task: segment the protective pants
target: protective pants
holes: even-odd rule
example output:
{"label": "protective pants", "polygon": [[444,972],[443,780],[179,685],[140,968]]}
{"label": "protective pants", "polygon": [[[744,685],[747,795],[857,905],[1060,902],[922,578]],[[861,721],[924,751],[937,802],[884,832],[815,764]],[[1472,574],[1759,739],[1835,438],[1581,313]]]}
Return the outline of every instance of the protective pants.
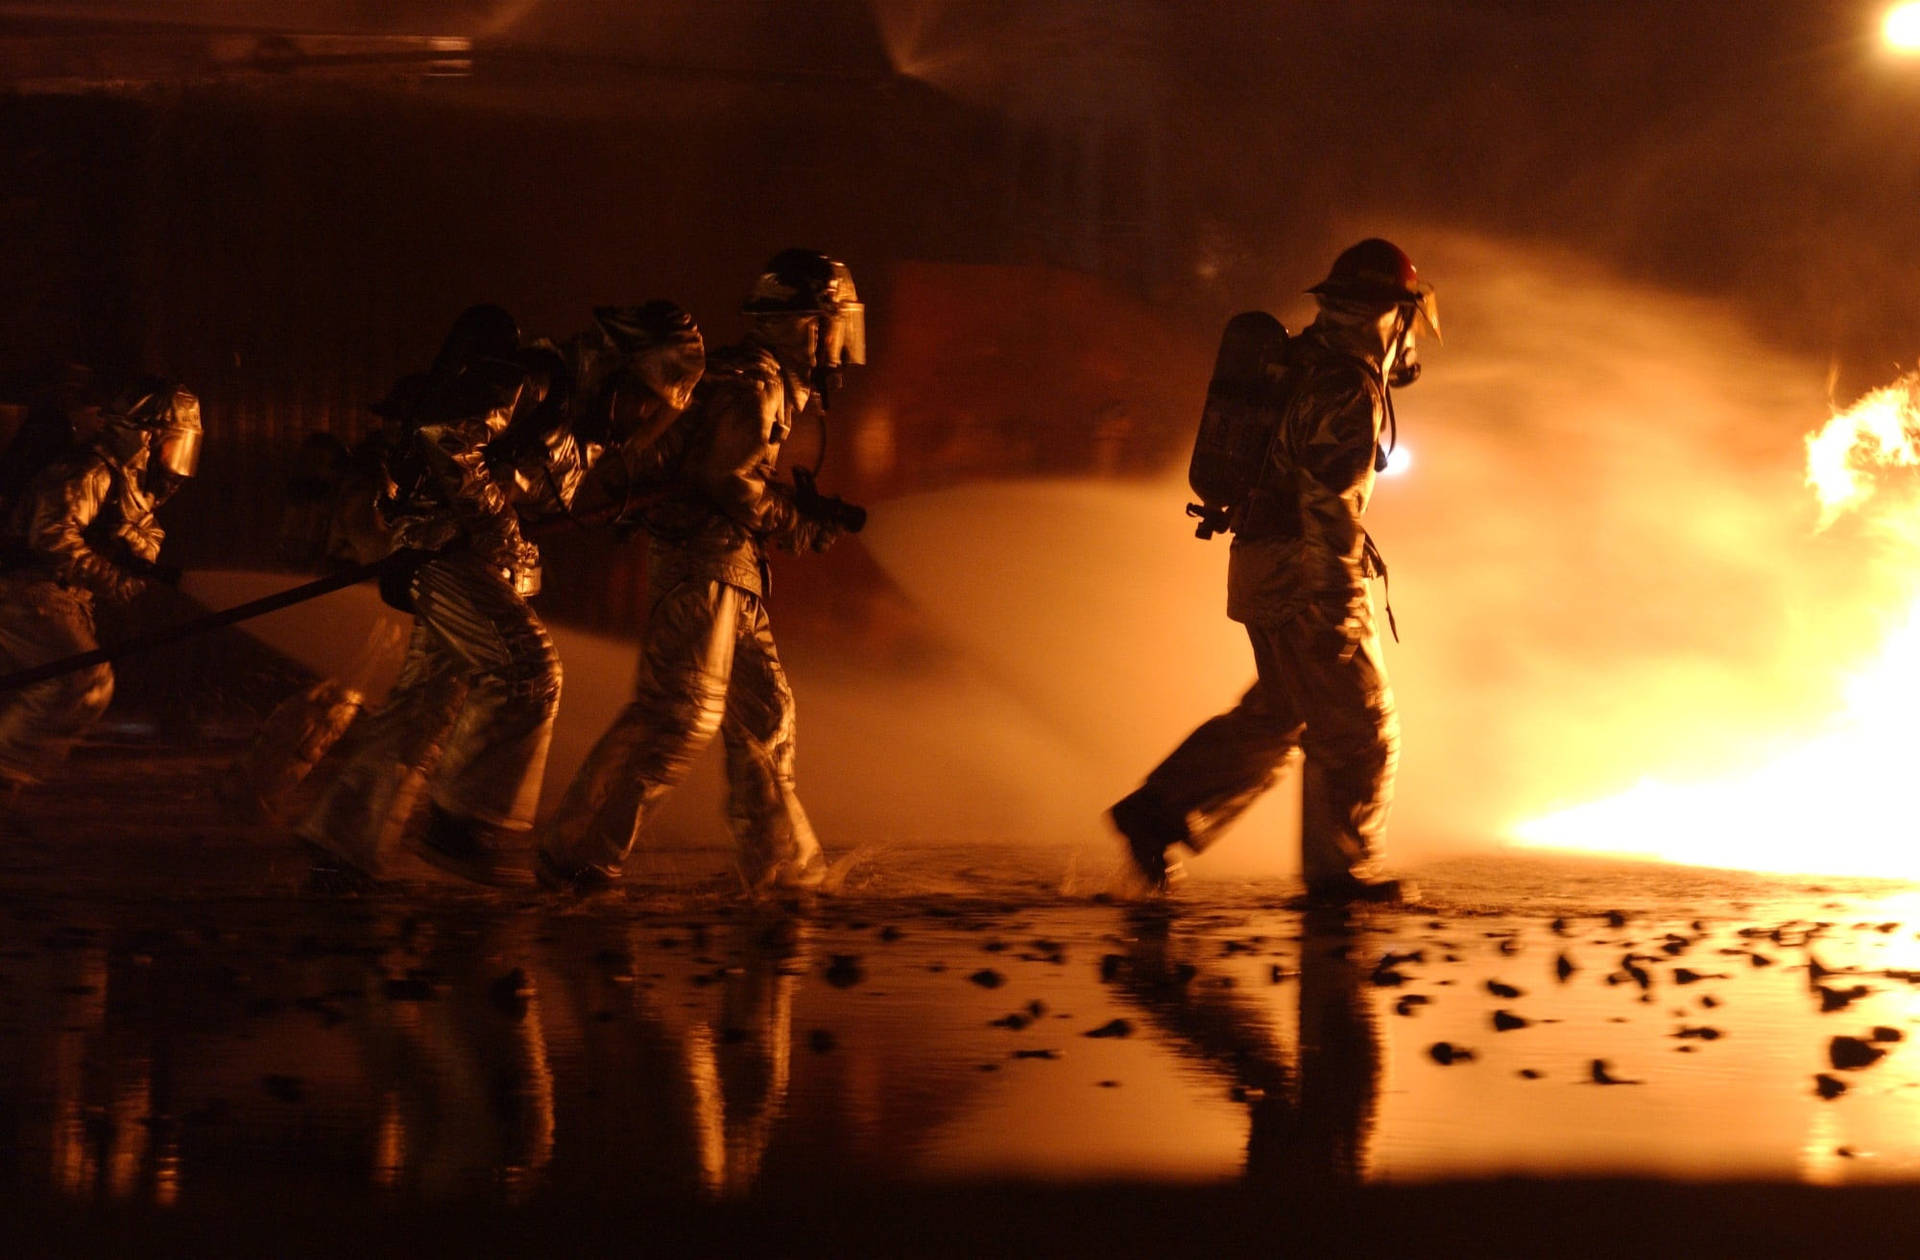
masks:
{"label": "protective pants", "polygon": [[405,828],[422,779],[431,802],[457,818],[508,831],[530,831],[540,792],[562,685],[560,661],[542,622],[500,570],[469,554],[453,552],[421,566],[412,585],[415,626],[400,676],[384,706],[359,716],[329,755],[331,776],[295,831],[368,872],[377,872],[381,855]]}
{"label": "protective pants", "polygon": [[1390,807],[1400,744],[1397,715],[1371,619],[1360,619],[1357,633],[1310,608],[1281,625],[1248,625],[1258,679],[1235,708],[1201,725],[1147,777],[1145,792],[1169,820],[1184,820],[1187,845],[1201,851],[1271,785],[1296,748],[1304,752],[1302,872],[1307,883],[1363,874],[1378,852]]}
{"label": "protective pants", "polygon": [[[71,747],[105,712],[113,695],[114,675],[103,663],[30,686],[0,697],[0,785],[38,783],[64,759]],[[0,673],[24,669],[97,648],[91,595],[47,580],[14,578],[0,582]]]}
{"label": "protective pants", "polygon": [[760,598],[721,581],[686,580],[657,595],[645,627],[634,698],[590,752],[547,829],[543,845],[549,861],[559,869],[617,874],[652,809],[685,775],[697,755],[718,730],[724,739],[729,796],[728,812],[742,878],[751,889],[804,885],[818,880],[823,865],[820,847],[795,791],[795,716],[793,699]]}

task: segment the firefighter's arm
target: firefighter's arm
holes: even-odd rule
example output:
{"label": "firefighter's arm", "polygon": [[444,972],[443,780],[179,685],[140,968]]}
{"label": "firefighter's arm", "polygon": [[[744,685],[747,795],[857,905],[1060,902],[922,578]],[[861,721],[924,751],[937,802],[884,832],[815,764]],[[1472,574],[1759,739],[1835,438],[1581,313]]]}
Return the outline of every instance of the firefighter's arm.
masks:
{"label": "firefighter's arm", "polygon": [[1343,493],[1358,483],[1373,465],[1384,403],[1380,388],[1361,368],[1329,372],[1306,385],[1295,405],[1301,440],[1291,456],[1296,466],[1335,494]]}
{"label": "firefighter's arm", "polygon": [[684,426],[676,425],[657,435],[649,431],[636,432],[627,441],[605,453],[589,468],[573,498],[570,511],[577,518],[595,521],[609,520],[617,527],[633,525],[654,504],[677,485],[675,473],[689,444]]}
{"label": "firefighter's arm", "polygon": [[601,462],[599,446],[583,443],[565,427],[552,430],[519,455],[517,463],[504,464],[493,456],[493,446],[488,447],[487,463],[495,482],[506,490],[519,515],[527,521],[572,512],[591,470]]}
{"label": "firefighter's arm", "polygon": [[747,529],[757,532],[780,525],[780,507],[769,499],[766,463],[783,402],[781,382],[773,374],[742,373],[719,382],[707,404],[704,440],[688,471],[691,483],[717,510]]}
{"label": "firefighter's arm", "polygon": [[701,447],[689,456],[688,480],[716,509],[764,541],[791,550],[825,550],[845,529],[833,520],[808,512],[791,486],[772,479],[772,461],[778,445],[774,429],[785,424],[786,387],[775,372],[747,372],[718,382],[705,408]]}
{"label": "firefighter's arm", "polygon": [[148,582],[124,564],[92,548],[85,536],[112,490],[113,474],[107,463],[97,458],[87,460],[78,470],[66,469],[64,475],[45,475],[35,483],[27,537],[29,549],[43,559],[58,580],[83,587],[109,599],[124,602],[133,599],[147,588]]}
{"label": "firefighter's arm", "polygon": [[847,530],[845,524],[826,513],[817,513],[803,509],[794,487],[778,481],[766,483],[768,509],[762,518],[770,523],[762,527],[762,538],[796,553],[805,550],[824,551]]}
{"label": "firefighter's arm", "polygon": [[698,488],[726,514],[769,543],[797,552],[824,550],[843,533],[859,527],[850,519],[855,512],[864,524],[864,511],[770,477],[775,425],[784,424],[785,384],[773,373],[747,373],[718,385],[708,407],[709,458],[700,461]]}
{"label": "firefighter's arm", "polygon": [[491,434],[484,415],[421,425],[415,436],[429,474],[472,547],[481,554],[517,563],[530,549],[520,535],[518,516],[504,487],[494,477],[486,461],[485,444]]}

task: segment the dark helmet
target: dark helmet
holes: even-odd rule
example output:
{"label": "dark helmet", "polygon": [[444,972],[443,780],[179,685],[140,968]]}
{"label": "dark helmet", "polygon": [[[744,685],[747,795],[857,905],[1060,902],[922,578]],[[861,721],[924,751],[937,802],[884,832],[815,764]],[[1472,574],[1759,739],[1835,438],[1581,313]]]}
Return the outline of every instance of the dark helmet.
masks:
{"label": "dark helmet", "polygon": [[506,360],[512,358],[519,346],[519,328],[513,316],[502,307],[488,302],[469,307],[456,318],[434,360],[432,372],[439,375],[452,375],[468,369],[483,360]]}
{"label": "dark helmet", "polygon": [[625,354],[633,354],[678,338],[699,337],[699,330],[689,313],[672,301],[657,299],[635,306],[599,306],[592,309],[595,322],[614,348]]}
{"label": "dark helmet", "polygon": [[148,469],[184,479],[192,477],[197,470],[204,435],[198,397],[175,382],[161,377],[142,377],[120,390],[103,410],[106,426],[141,433],[150,451]]}
{"label": "dark helmet", "polygon": [[862,364],[866,363],[864,305],[860,302],[847,264],[817,251],[792,247],[772,257],[745,302],[744,312],[757,316],[818,313],[827,317],[824,326],[827,349],[826,364],[836,367],[844,363]]}
{"label": "dark helmet", "polygon": [[857,302],[850,273],[845,264],[818,251],[789,247],[770,259],[745,303],[747,313],[782,313],[831,312],[848,302]]}
{"label": "dark helmet", "polygon": [[1412,261],[1403,250],[1383,238],[1368,238],[1346,249],[1336,258],[1327,277],[1307,292],[1330,299],[1389,307],[1412,306],[1438,338],[1439,328],[1436,298],[1432,286],[1422,282]]}
{"label": "dark helmet", "polygon": [[637,306],[603,306],[594,308],[594,320],[608,342],[627,359],[625,370],[677,411],[685,409],[705,368],[704,342],[699,328],[689,313],[672,301],[656,300]]}

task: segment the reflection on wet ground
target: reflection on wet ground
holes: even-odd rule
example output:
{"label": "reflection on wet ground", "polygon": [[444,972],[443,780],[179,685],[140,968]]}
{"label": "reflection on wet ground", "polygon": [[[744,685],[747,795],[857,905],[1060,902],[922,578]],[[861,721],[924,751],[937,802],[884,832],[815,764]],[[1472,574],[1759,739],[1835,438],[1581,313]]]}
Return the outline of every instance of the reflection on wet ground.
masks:
{"label": "reflection on wet ground", "polygon": [[646,1196],[712,1204],[876,1185],[1113,1179],[1283,1188],[1567,1174],[1815,1183],[1920,1181],[1920,896],[1903,884],[1808,882],[1575,860],[1485,858],[1432,864],[1419,909],[1322,918],[1285,909],[1283,885],[1196,883],[1163,907],[1116,903],[1064,851],[903,849],[873,853],[838,895],[804,908],[744,905],[715,890],[721,853],[666,854],[621,897],[559,908],[528,893],[482,896],[423,877],[390,893],[339,902],[300,898],[292,854],[267,829],[220,822],[200,763],[93,754],[80,780],[132,807],[132,821],[103,831],[80,796],[31,802],[9,820],[0,872],[0,1181],[10,1193],[166,1206],[281,1198],[393,1204]]}

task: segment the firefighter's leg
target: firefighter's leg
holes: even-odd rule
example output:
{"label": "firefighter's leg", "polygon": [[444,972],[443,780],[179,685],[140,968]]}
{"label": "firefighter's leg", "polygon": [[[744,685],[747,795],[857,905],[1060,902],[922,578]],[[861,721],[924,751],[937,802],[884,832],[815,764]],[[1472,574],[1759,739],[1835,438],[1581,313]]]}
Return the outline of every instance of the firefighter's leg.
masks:
{"label": "firefighter's leg", "polygon": [[539,796],[561,690],[560,660],[541,620],[504,574],[475,557],[457,554],[432,561],[420,568],[412,591],[417,613],[464,672],[467,691],[441,757],[428,776],[431,803],[452,817],[511,832],[530,830]]}
{"label": "firefighter's leg", "polygon": [[653,806],[686,775],[693,760],[720,727],[733,663],[741,591],[722,582],[682,582],[657,597],[644,627],[634,698],[589,753],[543,834],[540,859],[546,869],[570,880],[587,873],[603,878],[616,876]]}
{"label": "firefighter's leg", "polygon": [[1116,806],[1117,823],[1130,812],[1148,827],[1157,827],[1167,843],[1184,843],[1198,852],[1209,845],[1272,784],[1300,741],[1302,717],[1296,694],[1281,669],[1283,657],[1275,651],[1278,632],[1268,627],[1247,627],[1259,676],[1235,708],[1201,725],[1150,774],[1142,788],[1131,797],[1128,812]]}
{"label": "firefighter's leg", "polygon": [[427,768],[436,762],[466,690],[458,660],[444,650],[440,638],[417,617],[405,659],[395,686],[381,707],[360,713],[314,771],[314,777],[324,783],[293,829],[301,840],[332,853],[363,872],[377,875],[381,857],[402,831],[419,796]]}
{"label": "firefighter's leg", "polygon": [[1310,888],[1324,883],[1367,878],[1380,850],[1391,805],[1399,752],[1399,725],[1394,700],[1382,660],[1378,637],[1368,617],[1349,624],[1347,635],[1330,638],[1325,625],[1309,617],[1291,627],[1287,645],[1307,722],[1303,741],[1306,763],[1303,781],[1302,873]]}
{"label": "firefighter's leg", "polygon": [[759,599],[744,596],[722,731],[726,749],[729,821],[736,842],[743,881],[752,889],[816,885],[825,869],[820,846],[797,795],[795,784],[795,708],[792,692],[780,662],[767,616]]}
{"label": "firefighter's leg", "polygon": [[[17,786],[41,782],[64,758],[72,746],[103,715],[113,695],[113,673],[104,663],[38,683],[0,698],[0,782]],[[91,606],[85,597],[49,582],[10,582],[0,605],[0,672],[27,668],[97,648]]]}

